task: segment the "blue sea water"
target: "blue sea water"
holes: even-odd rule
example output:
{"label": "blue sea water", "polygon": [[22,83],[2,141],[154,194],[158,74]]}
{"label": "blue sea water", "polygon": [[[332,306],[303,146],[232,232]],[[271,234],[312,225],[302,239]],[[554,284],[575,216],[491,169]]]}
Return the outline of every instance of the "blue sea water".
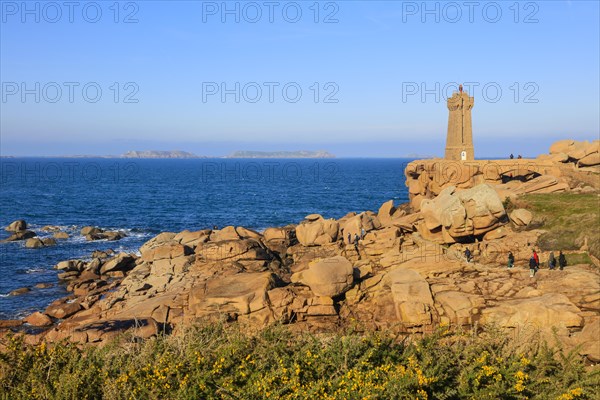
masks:
{"label": "blue sea water", "polygon": [[[44,225],[57,225],[72,235],[68,240],[59,240],[58,245],[39,249],[26,249],[23,242],[0,243],[0,319],[18,318],[36,310],[42,310],[52,301],[67,294],[65,287],[57,281],[57,272],[52,267],[61,260],[87,257],[95,250],[136,251],[142,243],[163,231],[195,230],[219,226],[235,225],[261,230],[271,226],[281,226],[301,221],[308,213],[319,213],[328,218],[339,218],[351,211],[377,210],[383,202],[392,199],[398,204],[409,201],[403,171],[409,159],[173,159],[134,160],[128,159],[2,158],[0,162],[0,224],[3,228],[15,219],[25,219],[32,230],[42,237],[53,235],[39,231]],[[117,242],[100,241],[88,242],[78,233],[81,227],[90,225],[113,230],[124,230],[128,236]],[[32,291],[18,296],[8,296],[9,291],[22,287],[30,287]],[[43,289],[33,288],[37,283],[54,283],[52,287]],[[10,235],[2,229],[0,241]]]}

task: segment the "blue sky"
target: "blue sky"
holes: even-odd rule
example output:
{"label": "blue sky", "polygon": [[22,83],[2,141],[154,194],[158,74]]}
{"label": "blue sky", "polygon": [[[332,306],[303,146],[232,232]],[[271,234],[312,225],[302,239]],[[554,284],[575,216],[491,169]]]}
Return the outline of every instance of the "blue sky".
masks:
{"label": "blue sky", "polygon": [[10,155],[119,154],[129,150],[187,150],[199,154],[219,156],[238,150],[267,150],[326,149],[339,156],[388,157],[421,154],[443,155],[447,123],[447,112],[443,90],[450,95],[455,82],[469,82],[475,105],[472,116],[477,157],[503,156],[508,153],[534,155],[545,152],[553,141],[563,138],[597,140],[600,130],[600,54],[599,1],[470,2],[344,1],[253,2],[149,1],[127,2],[76,2],[72,9],[66,2],[1,1],[0,71],[2,84],[0,154]]}

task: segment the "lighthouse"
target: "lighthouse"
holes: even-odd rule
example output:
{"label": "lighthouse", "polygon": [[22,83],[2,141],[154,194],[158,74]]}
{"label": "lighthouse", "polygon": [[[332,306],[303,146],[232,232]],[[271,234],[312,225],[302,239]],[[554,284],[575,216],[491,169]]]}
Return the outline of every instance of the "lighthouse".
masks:
{"label": "lighthouse", "polygon": [[447,101],[447,105],[449,112],[448,127],[445,154],[445,159],[452,160],[460,160],[465,161],[474,160],[474,151],[472,133],[471,113],[474,103],[474,98],[469,96],[463,89],[461,84],[458,92],[454,92],[452,96]]}

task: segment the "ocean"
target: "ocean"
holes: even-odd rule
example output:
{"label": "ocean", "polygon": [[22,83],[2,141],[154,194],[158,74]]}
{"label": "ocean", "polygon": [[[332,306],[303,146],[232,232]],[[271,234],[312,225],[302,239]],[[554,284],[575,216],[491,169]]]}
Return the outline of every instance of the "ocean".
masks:
{"label": "ocean", "polygon": [[[231,225],[248,227],[257,230],[299,222],[309,213],[318,213],[327,218],[339,218],[352,211],[377,210],[383,202],[392,199],[398,204],[409,201],[403,171],[410,159],[128,159],[54,158],[1,158],[0,163],[0,241],[11,234],[2,229],[15,219],[25,219],[29,227],[41,237],[53,235],[39,231],[44,225],[56,225],[71,235],[69,239],[59,240],[56,246],[34,249],[24,248],[24,241],[0,243],[0,319],[20,318],[36,310],[43,310],[51,301],[68,294],[64,285],[59,283],[54,265],[63,260],[89,257],[94,250],[137,251],[140,245],[160,232],[194,230]],[[128,236],[118,241],[87,241],[78,233],[82,227],[91,225],[110,230],[124,230]],[[13,289],[31,287],[31,292],[15,296],[8,295]],[[34,288],[38,283],[52,283],[50,288]]]}

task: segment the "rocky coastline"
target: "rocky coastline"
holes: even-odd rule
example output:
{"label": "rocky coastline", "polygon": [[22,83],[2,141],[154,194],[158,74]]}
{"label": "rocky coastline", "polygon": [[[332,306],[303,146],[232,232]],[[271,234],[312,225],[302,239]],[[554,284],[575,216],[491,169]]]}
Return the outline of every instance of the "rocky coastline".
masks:
{"label": "rocky coastline", "polygon": [[[54,266],[70,294],[21,320],[0,321],[0,338],[17,331],[29,343],[67,341],[100,346],[125,331],[143,339],[163,333],[176,335],[184,327],[199,321],[217,320],[240,324],[252,330],[280,322],[298,330],[326,331],[353,324],[372,329],[410,335],[424,335],[444,325],[474,328],[490,324],[502,327],[511,335],[539,335],[552,341],[555,337],[568,349],[574,348],[591,362],[600,363],[600,273],[596,264],[574,264],[560,272],[542,268],[530,279],[527,262],[544,229],[535,225],[535,216],[530,210],[507,206],[524,194],[568,192],[598,194],[600,173],[599,142],[562,141],[555,143],[547,154],[531,160],[513,160],[458,162],[438,159],[418,160],[408,164],[405,174],[411,202],[399,206],[388,200],[376,211],[352,212],[335,221],[313,213],[297,224],[269,228],[261,232],[237,226],[195,231],[163,232],[142,245],[136,254],[95,251],[87,260],[66,260]],[[24,240],[27,248],[53,245],[36,237],[22,219],[5,228],[13,233],[10,240]],[[80,233],[90,240],[119,240],[124,234],[87,226]],[[505,259],[509,250],[515,255],[515,267],[508,270]],[[543,266],[551,251],[558,252],[558,248],[539,252]],[[463,254],[468,247],[475,259],[468,261]],[[61,232],[55,232],[53,240],[61,240]]]}

